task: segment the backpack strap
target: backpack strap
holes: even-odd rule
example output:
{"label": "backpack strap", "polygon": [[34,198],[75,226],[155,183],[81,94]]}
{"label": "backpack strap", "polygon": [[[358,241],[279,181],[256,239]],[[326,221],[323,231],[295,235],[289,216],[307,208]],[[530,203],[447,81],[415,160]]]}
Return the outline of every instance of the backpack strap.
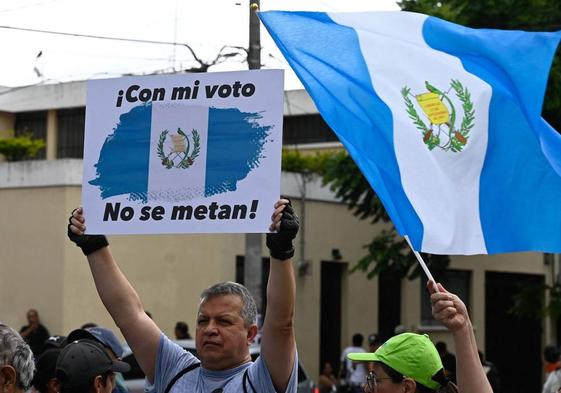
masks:
{"label": "backpack strap", "polygon": [[249,369],[246,369],[243,376],[243,385],[244,393],[248,393],[247,386],[247,382],[248,382],[250,386],[253,393],[257,393],[257,392],[252,383],[249,377],[248,373]]}
{"label": "backpack strap", "polygon": [[201,363],[194,363],[180,371],[169,383],[164,391],[164,393],[169,393],[169,392],[173,386],[182,376],[191,371],[199,367]]}

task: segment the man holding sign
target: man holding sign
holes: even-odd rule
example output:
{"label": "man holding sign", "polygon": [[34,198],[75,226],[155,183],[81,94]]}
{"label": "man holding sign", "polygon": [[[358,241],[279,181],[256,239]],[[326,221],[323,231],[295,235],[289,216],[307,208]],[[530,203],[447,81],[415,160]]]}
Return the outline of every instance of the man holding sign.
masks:
{"label": "man holding sign", "polygon": [[275,205],[267,241],[271,257],[270,275],[267,290],[267,313],[264,321],[261,345],[261,356],[254,363],[250,360],[249,347],[257,333],[255,302],[245,287],[237,283],[227,282],[214,285],[202,292],[197,319],[196,336],[196,347],[199,359],[170,341],[145,313],[137,293],[118,267],[112,255],[105,235],[85,235],[86,227],[82,209],[78,208],[72,214],[68,228],[68,237],[80,247],[87,257],[100,298],[132,349],[148,380],[150,392],[214,392],[218,393],[249,392],[296,392],[297,380],[297,359],[293,320],[295,297],[295,281],[291,259],[294,253],[292,242],[299,228],[298,218],[287,199],[280,199]]}

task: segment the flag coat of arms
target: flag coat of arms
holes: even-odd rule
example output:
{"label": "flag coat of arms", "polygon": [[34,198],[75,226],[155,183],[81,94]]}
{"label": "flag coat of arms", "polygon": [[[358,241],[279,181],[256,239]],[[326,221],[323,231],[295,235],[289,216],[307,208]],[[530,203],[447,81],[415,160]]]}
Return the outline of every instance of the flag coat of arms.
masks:
{"label": "flag coat of arms", "polygon": [[313,99],[321,114],[347,149],[380,198],[399,233],[408,236],[416,250],[438,254],[470,254],[530,251],[561,252],[561,136],[540,117],[551,62],[561,36],[560,32],[538,33],[467,28],[425,15],[406,12],[332,13],[269,11],[260,13],[260,18]]}
{"label": "flag coat of arms", "polygon": [[90,233],[126,234],[132,233],[268,232],[271,210],[280,193],[280,169],[282,137],[283,88],[282,70],[262,70],[258,71],[130,77],[90,81],[88,87],[84,160],[83,203]]}

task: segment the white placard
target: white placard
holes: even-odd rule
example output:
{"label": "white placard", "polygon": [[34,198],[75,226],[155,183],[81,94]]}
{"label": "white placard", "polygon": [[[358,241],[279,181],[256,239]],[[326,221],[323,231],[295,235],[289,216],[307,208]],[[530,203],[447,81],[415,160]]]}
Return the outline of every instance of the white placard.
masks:
{"label": "white placard", "polygon": [[84,170],[82,200],[88,233],[122,234],[267,232],[274,204],[280,193],[283,104],[283,70],[259,70],[255,71],[163,75],[88,81],[84,153]]}

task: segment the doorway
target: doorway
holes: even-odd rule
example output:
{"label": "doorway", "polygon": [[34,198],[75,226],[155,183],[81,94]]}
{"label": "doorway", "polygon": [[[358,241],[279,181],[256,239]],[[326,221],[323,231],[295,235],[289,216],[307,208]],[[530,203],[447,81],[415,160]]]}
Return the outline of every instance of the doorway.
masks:
{"label": "doorway", "polygon": [[345,265],[339,262],[335,262],[321,261],[320,320],[320,361],[319,370],[321,371],[325,362],[330,362],[335,372],[339,369],[340,363],[341,341],[341,309],[342,277]]}
{"label": "doorway", "polygon": [[520,292],[522,288],[535,288],[544,284],[544,277],[540,275],[490,272],[486,272],[485,316],[486,320],[485,333],[486,341],[485,358],[496,365],[499,372],[502,392],[517,393],[540,392],[542,388],[542,363],[541,354],[542,318],[523,317],[512,314],[509,310],[514,306],[516,297]]}

